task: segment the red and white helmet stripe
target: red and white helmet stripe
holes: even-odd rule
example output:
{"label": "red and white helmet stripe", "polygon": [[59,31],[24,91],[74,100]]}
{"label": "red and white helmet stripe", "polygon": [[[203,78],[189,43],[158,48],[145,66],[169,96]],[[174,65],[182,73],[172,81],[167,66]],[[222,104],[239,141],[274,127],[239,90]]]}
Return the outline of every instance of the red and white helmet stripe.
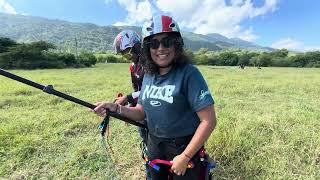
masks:
{"label": "red and white helmet stripe", "polygon": [[144,24],[142,28],[142,39],[143,39],[152,35],[153,35],[166,32],[175,32],[180,34],[180,29],[177,22],[171,17],[169,16],[163,15],[160,15],[152,17],[152,19]]}

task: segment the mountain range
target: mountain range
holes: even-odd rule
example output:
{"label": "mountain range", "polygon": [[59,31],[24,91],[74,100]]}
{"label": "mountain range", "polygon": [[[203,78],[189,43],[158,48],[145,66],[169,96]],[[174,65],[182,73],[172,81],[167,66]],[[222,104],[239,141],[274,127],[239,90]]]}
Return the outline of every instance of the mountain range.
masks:
{"label": "mountain range", "polygon": [[[61,48],[72,49],[76,48],[85,49],[96,52],[99,51],[113,50],[112,46],[114,38],[122,29],[130,29],[140,33],[142,27],[132,26],[100,26],[90,23],[77,23],[60,20],[56,20],[39,17],[5,14],[0,12],[0,37],[7,37],[16,41],[28,43],[43,40],[54,44]],[[232,48],[233,49],[244,49],[260,51],[271,51],[274,49],[267,47],[263,47],[253,43],[237,38],[228,38],[217,33],[213,33],[205,35],[197,34],[190,32],[182,32],[186,48],[189,48],[195,52],[201,48],[207,48],[214,51]]]}

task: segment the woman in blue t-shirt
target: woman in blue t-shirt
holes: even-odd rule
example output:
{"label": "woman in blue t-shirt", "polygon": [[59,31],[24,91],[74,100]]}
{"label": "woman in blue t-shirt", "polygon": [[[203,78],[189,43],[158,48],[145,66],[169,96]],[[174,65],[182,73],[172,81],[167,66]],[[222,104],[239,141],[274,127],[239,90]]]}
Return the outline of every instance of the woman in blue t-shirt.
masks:
{"label": "woman in blue t-shirt", "polygon": [[160,15],[154,17],[144,25],[142,30],[143,48],[143,62],[146,73],[143,82],[137,106],[135,107],[125,107],[112,103],[98,102],[95,111],[99,116],[104,116],[107,109],[118,113],[133,120],[140,121],[146,119],[149,131],[147,143],[148,153],[148,159],[151,161],[157,159],[168,160],[171,167],[165,166],[160,166],[160,170],[151,169],[151,173],[152,179],[166,179],[170,176],[174,179],[203,179],[200,157],[203,152],[204,143],[208,139],[215,127],[216,121],[213,98],[203,77],[197,68],[191,64],[191,60],[184,55],[183,46],[183,40],[177,23],[169,16]]}

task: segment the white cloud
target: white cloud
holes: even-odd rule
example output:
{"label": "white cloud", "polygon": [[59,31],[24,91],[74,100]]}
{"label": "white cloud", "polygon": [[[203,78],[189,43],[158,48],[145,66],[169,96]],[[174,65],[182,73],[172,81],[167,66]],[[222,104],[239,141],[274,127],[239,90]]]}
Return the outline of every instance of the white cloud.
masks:
{"label": "white cloud", "polygon": [[320,47],[312,46],[305,45],[304,43],[290,38],[283,38],[285,39],[280,39],[280,40],[276,42],[271,45],[272,48],[280,49],[284,48],[289,50],[298,51],[306,52],[307,51],[311,51],[320,50]]}
{"label": "white cloud", "polygon": [[253,28],[251,26],[250,28],[245,30],[241,33],[238,33],[238,38],[240,38],[244,40],[251,41],[259,38],[259,36],[254,34],[253,32]]}
{"label": "white cloud", "polygon": [[152,16],[151,8],[151,4],[146,0],[141,2],[137,2],[134,0],[118,0],[118,3],[128,11],[128,14],[124,22],[118,22],[113,25],[140,25]]}
{"label": "white cloud", "polygon": [[7,2],[4,0],[0,0],[0,12],[2,12],[10,14],[17,14],[17,13],[13,7]]}
{"label": "white cloud", "polygon": [[151,12],[151,10],[159,10],[164,13],[172,15],[179,23],[181,27],[189,29],[196,33],[204,34],[213,33],[218,33],[230,37],[236,37],[251,41],[252,41],[260,37],[258,35],[254,34],[253,27],[246,28],[240,25],[244,20],[264,15],[277,9],[278,0],[264,0],[264,4],[260,7],[256,7],[252,0],[231,0],[229,4],[226,4],[225,0],[201,0],[203,1],[195,0],[150,0],[155,7],[151,6],[150,2],[146,0],[117,0],[120,5],[126,8],[128,15],[125,21],[116,23],[116,24],[139,25],[147,19],[153,14],[158,12]]}
{"label": "white cloud", "polygon": [[253,27],[245,28],[241,26],[241,23],[248,18],[252,18],[266,14],[266,13],[275,11],[277,7],[276,6],[279,0],[266,0],[263,6],[259,7],[255,7],[251,0],[232,0],[228,6],[224,0],[205,0],[201,1],[193,0],[188,1],[182,0],[157,0],[157,5],[162,11],[171,13],[180,23],[184,27],[192,29],[196,33],[204,34],[213,33],[219,33],[228,37],[238,37],[243,38],[250,41],[254,40],[259,37],[253,33]]}
{"label": "white cloud", "polygon": [[[259,8],[253,8],[251,12],[250,11],[250,16],[251,18],[256,16],[263,15],[269,12],[269,11],[274,12],[277,8],[277,3],[280,1],[278,0],[265,0],[265,2],[264,6],[263,6]],[[250,1],[252,0],[248,0]]]}

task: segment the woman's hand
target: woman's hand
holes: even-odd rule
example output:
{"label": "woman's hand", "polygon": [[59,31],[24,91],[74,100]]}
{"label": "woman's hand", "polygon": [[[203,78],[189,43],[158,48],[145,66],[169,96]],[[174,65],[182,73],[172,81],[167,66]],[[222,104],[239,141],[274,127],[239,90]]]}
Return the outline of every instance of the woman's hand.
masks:
{"label": "woman's hand", "polygon": [[110,111],[115,112],[117,111],[118,105],[119,104],[104,102],[98,102],[94,105],[96,105],[96,107],[93,111],[98,115],[102,117],[106,116],[107,108]]}
{"label": "woman's hand", "polygon": [[123,97],[119,97],[115,99],[114,103],[119,104],[123,106],[127,104],[128,102],[127,96],[121,96]]}
{"label": "woman's hand", "polygon": [[135,107],[129,107],[118,105],[120,104],[105,102],[98,102],[94,105],[96,105],[96,107],[94,110],[90,110],[93,111],[98,115],[102,117],[104,117],[106,116],[106,112],[109,111],[117,113],[122,116],[130,119],[136,121],[143,121],[145,118],[144,110],[142,105],[139,104]]}
{"label": "woman's hand", "polygon": [[172,164],[171,169],[174,173],[180,176],[183,176],[185,174],[188,164],[190,160],[190,159],[183,154],[179,154],[181,155],[177,155],[172,161]]}

